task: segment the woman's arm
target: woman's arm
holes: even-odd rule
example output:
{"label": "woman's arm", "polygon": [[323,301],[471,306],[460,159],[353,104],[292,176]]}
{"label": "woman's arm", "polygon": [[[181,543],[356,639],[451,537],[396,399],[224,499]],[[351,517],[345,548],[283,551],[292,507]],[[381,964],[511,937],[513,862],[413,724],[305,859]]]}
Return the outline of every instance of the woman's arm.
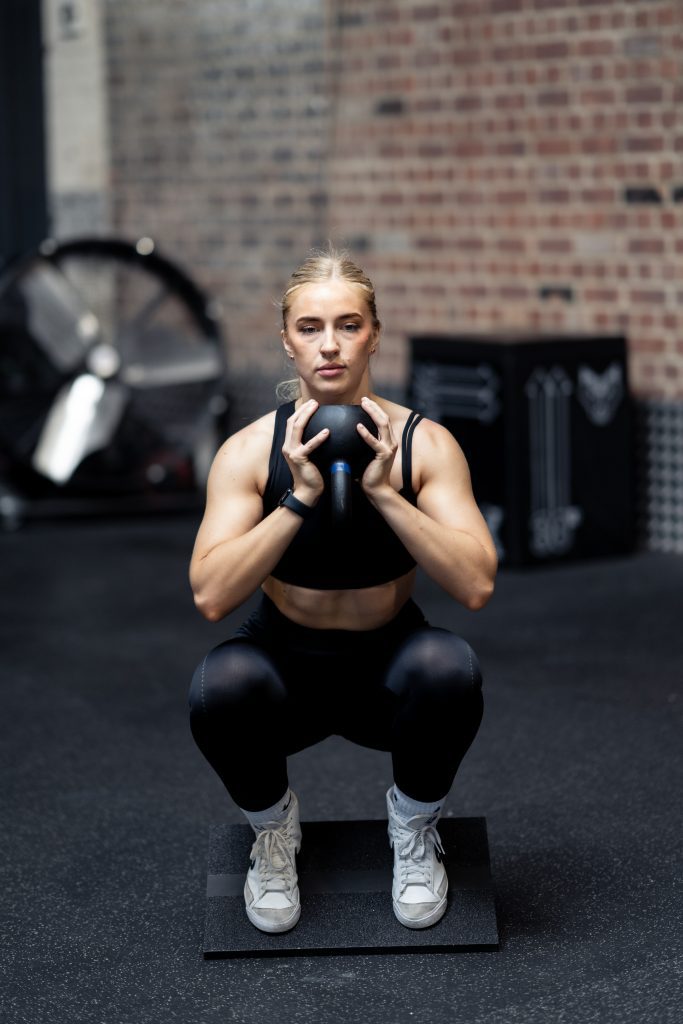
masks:
{"label": "woman's arm", "polygon": [[418,508],[411,505],[390,485],[387,464],[390,468],[397,447],[388,417],[377,404],[364,400],[363,404],[380,428],[380,439],[374,443],[370,432],[362,432],[377,454],[362,480],[365,493],[422,568],[455,599],[471,610],[481,609],[492,595],[497,567],[497,556],[490,533],[473,497],[469,470],[460,446],[446,429],[432,421],[423,420],[413,435],[413,459],[419,479]]}
{"label": "woman's arm", "polygon": [[[197,536],[190,566],[190,580],[196,606],[209,621],[218,621],[245,601],[272,571],[304,521],[297,513],[285,507],[277,507],[264,520],[260,483],[266,476],[272,436],[272,415],[251,425],[228,439],[216,456],[208,479],[206,511]],[[318,435],[305,445],[300,443],[303,428],[316,406],[303,406],[289,418],[283,451],[293,473],[295,496],[306,505],[314,506],[323,490],[323,482],[317,470],[307,459],[307,453],[324,440],[327,433]]]}

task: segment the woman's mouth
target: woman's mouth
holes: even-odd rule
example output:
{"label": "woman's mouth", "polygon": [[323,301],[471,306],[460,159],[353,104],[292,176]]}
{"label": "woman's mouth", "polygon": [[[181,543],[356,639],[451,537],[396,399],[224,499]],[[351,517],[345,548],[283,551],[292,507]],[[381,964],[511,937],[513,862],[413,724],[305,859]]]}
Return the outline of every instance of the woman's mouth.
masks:
{"label": "woman's mouth", "polygon": [[328,378],[334,377],[339,375],[343,372],[344,368],[342,365],[336,364],[331,364],[320,367],[317,371],[321,376]]}

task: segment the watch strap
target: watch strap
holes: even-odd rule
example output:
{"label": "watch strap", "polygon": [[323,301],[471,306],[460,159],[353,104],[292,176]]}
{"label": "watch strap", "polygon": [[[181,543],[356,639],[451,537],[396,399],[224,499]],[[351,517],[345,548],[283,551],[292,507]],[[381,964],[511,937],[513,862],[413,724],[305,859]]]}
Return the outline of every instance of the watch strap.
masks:
{"label": "watch strap", "polygon": [[278,503],[278,507],[286,507],[296,513],[304,519],[310,517],[314,511],[314,507],[307,505],[299,500],[289,488],[284,494]]}

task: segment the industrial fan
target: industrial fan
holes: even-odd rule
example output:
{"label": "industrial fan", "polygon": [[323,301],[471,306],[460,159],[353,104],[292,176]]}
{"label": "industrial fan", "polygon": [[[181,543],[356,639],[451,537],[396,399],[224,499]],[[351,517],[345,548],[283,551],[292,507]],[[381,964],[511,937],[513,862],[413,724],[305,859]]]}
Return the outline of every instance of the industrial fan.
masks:
{"label": "industrial fan", "polygon": [[228,404],[225,359],[217,308],[175,264],[157,253],[152,240],[144,237],[135,244],[117,240],[84,238],[61,244],[48,241],[4,275],[0,287],[0,518],[69,510],[82,511],[176,506],[202,491],[210,464],[223,435]]}

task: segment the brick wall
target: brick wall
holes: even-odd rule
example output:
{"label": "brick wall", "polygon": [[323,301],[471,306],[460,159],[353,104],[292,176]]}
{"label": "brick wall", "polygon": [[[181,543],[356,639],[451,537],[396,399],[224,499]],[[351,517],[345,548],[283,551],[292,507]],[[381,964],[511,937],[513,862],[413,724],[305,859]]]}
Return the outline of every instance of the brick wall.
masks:
{"label": "brick wall", "polygon": [[259,382],[250,402],[270,404],[272,383],[281,372],[274,298],[308,247],[329,237],[348,244],[374,278],[386,331],[375,378],[389,388],[401,388],[406,368],[406,338],[411,332],[519,328],[626,333],[630,339],[632,387],[639,396],[683,399],[683,120],[683,6],[679,0],[302,0],[231,0],[110,0],[104,3],[112,159],[113,222],[123,235],[151,234],[222,300],[235,380]]}
{"label": "brick wall", "polygon": [[392,339],[406,329],[461,330],[508,327],[626,332],[631,340],[632,382],[638,394],[683,395],[683,280],[677,268],[683,249],[683,206],[674,202],[676,188],[683,186],[683,78],[683,6],[678,2],[579,2],[539,0],[368,5],[344,3],[335,150],[341,157],[331,173],[332,231],[367,240],[369,264],[382,294],[390,294]]}

